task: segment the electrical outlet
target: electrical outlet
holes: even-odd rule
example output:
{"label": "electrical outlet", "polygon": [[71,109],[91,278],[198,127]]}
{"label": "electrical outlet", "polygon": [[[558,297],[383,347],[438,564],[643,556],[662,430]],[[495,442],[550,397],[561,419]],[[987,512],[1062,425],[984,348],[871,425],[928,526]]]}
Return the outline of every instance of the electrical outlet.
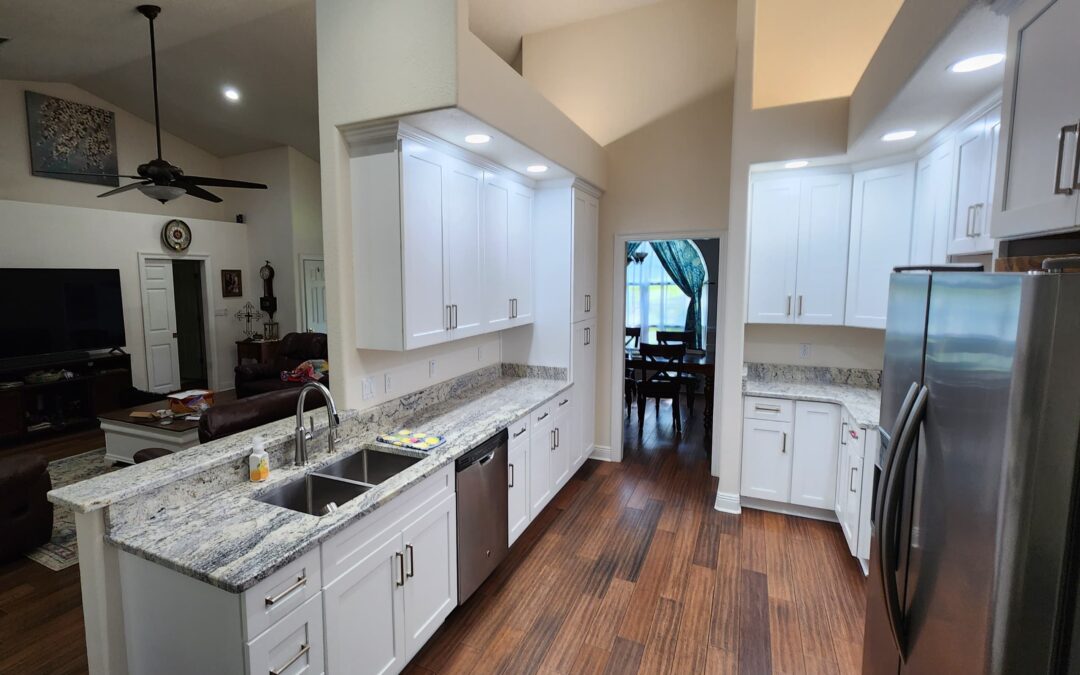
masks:
{"label": "electrical outlet", "polygon": [[219,317],[223,317],[227,316],[228,312],[227,309],[221,308],[223,309],[216,309],[215,312],[215,316]]}
{"label": "electrical outlet", "polygon": [[384,375],[384,393],[390,394],[392,390],[392,376],[388,373]]}
{"label": "electrical outlet", "polygon": [[477,361],[482,363],[483,359],[483,345],[479,345],[477,348]]}
{"label": "electrical outlet", "polygon": [[374,379],[371,377],[366,377],[362,379],[362,397],[365,401],[374,397]]}
{"label": "electrical outlet", "polygon": [[800,358],[807,359],[811,357],[812,349],[812,345],[809,343],[800,343]]}
{"label": "electrical outlet", "polygon": [[436,360],[429,360],[429,378],[434,378],[436,375]]}

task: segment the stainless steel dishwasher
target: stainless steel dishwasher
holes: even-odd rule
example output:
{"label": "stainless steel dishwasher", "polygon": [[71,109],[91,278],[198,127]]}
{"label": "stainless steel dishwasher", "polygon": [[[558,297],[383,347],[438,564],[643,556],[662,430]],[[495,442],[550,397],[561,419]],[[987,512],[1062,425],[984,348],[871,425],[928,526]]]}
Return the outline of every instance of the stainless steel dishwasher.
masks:
{"label": "stainless steel dishwasher", "polygon": [[508,548],[508,434],[505,429],[456,460],[458,601],[461,605],[468,599],[506,556]]}

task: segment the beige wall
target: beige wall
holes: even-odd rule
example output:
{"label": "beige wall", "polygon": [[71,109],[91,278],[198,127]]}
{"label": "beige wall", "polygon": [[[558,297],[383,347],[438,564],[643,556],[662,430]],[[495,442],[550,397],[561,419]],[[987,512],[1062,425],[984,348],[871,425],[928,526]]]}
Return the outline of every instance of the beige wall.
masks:
{"label": "beige wall", "polygon": [[[114,111],[119,172],[134,175],[138,165],[156,157],[153,125],[72,85],[60,83],[0,80],[0,177],[0,199],[14,200],[151,214],[182,218],[225,219],[230,210],[228,190],[223,190],[221,196],[227,201],[217,204],[193,198],[182,198],[163,205],[135,191],[100,199],[95,197],[112,187],[31,176],[24,91],[29,90]],[[222,164],[219,158],[165,132],[162,139],[164,158],[193,175],[221,176]],[[127,184],[127,179],[120,179],[120,185]]]}
{"label": "beige wall", "polygon": [[[597,307],[613,307],[614,270],[613,265],[616,237],[625,234],[662,234],[666,232],[721,232],[727,228],[732,93],[729,88],[715,92],[607,146],[609,186],[601,201],[600,212]],[[616,338],[613,334],[611,309],[602,309],[598,315],[597,384],[597,445],[611,445],[611,357]]]}
{"label": "beige wall", "polygon": [[[884,349],[884,331],[871,329],[827,326],[803,326],[752,324],[745,327],[745,339],[744,358],[746,362],[775,363],[808,366],[828,366],[848,368],[882,369]],[[800,354],[801,344],[810,344],[810,356],[804,359]]]}
{"label": "beige wall", "polygon": [[733,82],[735,52],[731,38],[735,6],[734,0],[670,0],[525,36],[522,45],[522,75],[536,88],[602,146],[686,106],[700,97]]}

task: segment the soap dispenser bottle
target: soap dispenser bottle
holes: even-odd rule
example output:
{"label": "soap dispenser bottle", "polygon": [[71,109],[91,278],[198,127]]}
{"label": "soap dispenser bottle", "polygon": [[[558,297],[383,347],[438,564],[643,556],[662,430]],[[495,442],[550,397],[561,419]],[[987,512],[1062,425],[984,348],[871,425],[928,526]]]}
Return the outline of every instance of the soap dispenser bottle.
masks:
{"label": "soap dispenser bottle", "polygon": [[252,482],[261,482],[267,480],[269,476],[269,459],[268,454],[265,449],[265,442],[263,436],[256,436],[253,440],[253,449],[249,457],[249,477]]}

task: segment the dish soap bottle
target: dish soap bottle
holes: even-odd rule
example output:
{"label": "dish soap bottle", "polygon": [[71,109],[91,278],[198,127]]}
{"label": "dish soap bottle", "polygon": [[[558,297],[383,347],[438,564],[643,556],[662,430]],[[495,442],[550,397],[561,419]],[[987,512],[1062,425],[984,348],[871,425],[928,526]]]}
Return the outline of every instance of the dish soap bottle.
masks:
{"label": "dish soap bottle", "polygon": [[252,482],[261,482],[267,480],[269,476],[269,459],[268,454],[265,449],[265,442],[262,436],[256,436],[253,440],[253,450],[249,457],[249,477]]}

